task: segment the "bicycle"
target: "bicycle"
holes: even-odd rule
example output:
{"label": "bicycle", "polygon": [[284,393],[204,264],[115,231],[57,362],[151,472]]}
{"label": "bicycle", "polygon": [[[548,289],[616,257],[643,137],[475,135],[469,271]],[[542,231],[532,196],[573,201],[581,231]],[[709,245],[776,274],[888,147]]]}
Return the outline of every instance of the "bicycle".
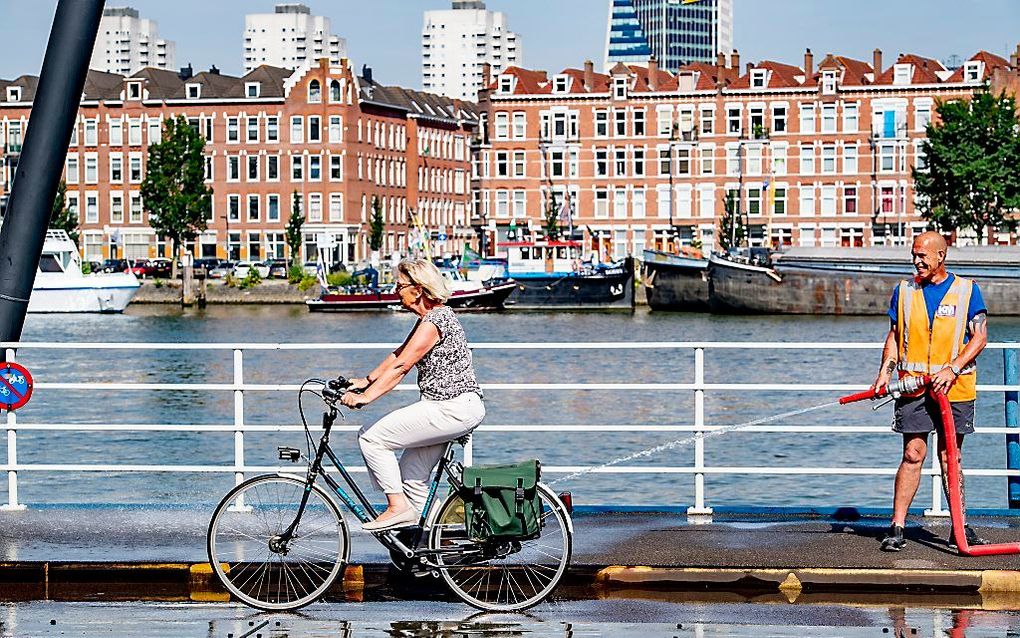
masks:
{"label": "bicycle", "polygon": [[[362,523],[375,519],[377,512],[329,444],[330,431],[338,417],[344,417],[336,405],[351,383],[342,376],[334,380],[308,379],[298,391],[299,412],[306,436],[307,455],[296,448],[278,447],[280,461],[309,461],[305,476],[283,473],[261,475],[242,482],[225,495],[212,515],[206,540],[210,564],[225,588],[237,599],[250,606],[267,611],[294,610],[318,600],[342,574],[350,558],[350,533],[335,497]],[[489,611],[519,611],[540,603],[554,591],[569,565],[572,547],[572,521],[566,504],[547,486],[539,482],[537,489],[541,499],[541,535],[536,539],[488,541],[471,539],[466,528],[461,479],[463,467],[456,459],[454,443],[466,444],[470,434],[449,443],[437,466],[420,519],[415,527],[375,533],[377,540],[387,548],[396,567],[418,574],[441,577],[458,597],[474,607]],[[323,433],[317,445],[306,420],[301,400],[304,392],[318,395],[326,405],[322,418]],[[322,466],[327,457],[352,493],[348,493]],[[450,490],[438,507],[433,507],[445,474]]]}

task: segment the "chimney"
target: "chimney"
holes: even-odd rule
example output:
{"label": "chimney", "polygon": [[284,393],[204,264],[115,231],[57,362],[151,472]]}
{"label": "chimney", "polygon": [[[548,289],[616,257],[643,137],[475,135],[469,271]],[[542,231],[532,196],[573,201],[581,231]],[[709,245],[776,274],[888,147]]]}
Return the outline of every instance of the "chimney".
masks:
{"label": "chimney", "polygon": [[363,66],[362,73],[362,77],[369,83],[373,83],[372,73],[372,69],[367,64]]}
{"label": "chimney", "polygon": [[814,76],[813,55],[810,48],[807,48],[804,55],[804,68],[805,76],[808,81]]}
{"label": "chimney", "polygon": [[482,63],[482,89],[488,89],[491,83],[491,65],[487,62]]}
{"label": "chimney", "polygon": [[648,85],[649,91],[656,91],[658,88],[658,64],[657,59],[653,54],[648,61]]}
{"label": "chimney", "polygon": [[739,73],[740,63],[740,56],[738,50],[734,49],[731,54],[731,62],[730,66],[735,72]]}
{"label": "chimney", "polygon": [[744,73],[749,74],[754,67],[754,63],[748,62],[746,64],[746,69]]}
{"label": "chimney", "polygon": [[716,82],[717,88],[722,88],[725,84],[725,70],[726,58],[724,53],[718,52],[716,59]]}
{"label": "chimney", "polygon": [[214,65],[212,65],[209,70],[209,73],[213,75],[220,75],[220,70]]}
{"label": "chimney", "polygon": [[187,81],[193,77],[193,69],[191,63],[186,67],[181,67],[179,73],[179,78],[183,81]]}
{"label": "chimney", "polygon": [[876,78],[883,72],[882,59],[882,51],[876,47],[873,52],[873,70]]}
{"label": "chimney", "polygon": [[594,63],[590,60],[586,60],[584,64],[584,89],[590,92],[593,90],[594,78]]}

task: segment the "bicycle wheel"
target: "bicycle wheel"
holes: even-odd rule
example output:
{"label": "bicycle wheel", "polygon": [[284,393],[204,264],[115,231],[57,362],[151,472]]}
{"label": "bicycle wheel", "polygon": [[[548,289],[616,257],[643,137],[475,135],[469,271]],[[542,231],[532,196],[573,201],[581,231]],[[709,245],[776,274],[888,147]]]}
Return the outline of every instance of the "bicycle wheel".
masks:
{"label": "bicycle wheel", "polygon": [[442,503],[431,527],[428,547],[437,552],[436,560],[441,566],[441,575],[451,589],[468,604],[483,610],[506,611],[522,610],[538,604],[553,592],[569,565],[572,546],[571,522],[565,508],[556,495],[546,485],[538,484],[542,507],[542,535],[536,539],[499,543],[474,542],[467,535],[463,501],[456,493],[452,494]]}
{"label": "bicycle wheel", "polygon": [[218,505],[211,519],[207,538],[209,559],[213,569],[229,592],[246,604],[262,610],[293,610],[309,604],[319,598],[342,572],[349,558],[349,534],[340,510],[324,490],[314,484],[301,519],[291,540],[286,545],[278,543],[279,537],[294,521],[306,483],[296,477],[265,475],[250,479],[231,490]]}

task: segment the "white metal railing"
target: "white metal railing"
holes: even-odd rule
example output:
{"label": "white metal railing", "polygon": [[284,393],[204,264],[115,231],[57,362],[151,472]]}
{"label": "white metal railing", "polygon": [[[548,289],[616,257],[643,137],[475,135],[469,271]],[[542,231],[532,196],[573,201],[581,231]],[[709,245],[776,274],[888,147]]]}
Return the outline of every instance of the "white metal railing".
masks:
{"label": "white metal railing", "polygon": [[[16,351],[37,350],[209,351],[233,352],[232,383],[53,382],[36,379],[35,390],[74,390],[129,391],[151,390],[231,392],[233,396],[233,423],[223,424],[139,424],[19,423],[16,412],[6,413],[7,459],[0,469],[8,474],[7,500],[0,509],[23,509],[18,496],[19,472],[136,472],[233,473],[237,484],[244,480],[244,474],[294,470],[275,466],[248,465],[245,460],[245,432],[300,432],[302,427],[296,424],[245,424],[245,392],[296,392],[299,384],[257,384],[244,381],[244,352],[293,351],[391,350],[398,344],[386,343],[325,344],[321,343],[151,343],[25,342],[1,344],[9,361],[15,361]],[[864,389],[859,384],[705,383],[706,355],[711,350],[881,350],[882,343],[747,342],[668,342],[473,343],[472,350],[691,350],[694,357],[693,379],[687,383],[482,383],[483,391],[526,390],[691,391],[694,399],[693,424],[483,424],[478,431],[501,432],[687,432],[703,435],[732,426],[705,424],[705,392],[820,392],[847,393]],[[135,431],[234,432],[234,459],[232,465],[18,463],[17,432],[33,430],[92,432]],[[705,464],[705,437],[694,440],[692,465],[654,466],[629,465],[598,468],[595,473],[694,475],[694,504],[687,509],[690,515],[712,514],[705,500],[705,475],[894,475],[897,467],[810,467],[710,466]],[[889,427],[834,425],[762,425],[741,428],[743,432],[778,433],[887,433]],[[932,502],[927,515],[944,515],[937,455],[932,454],[931,467],[923,470],[932,480]],[[1020,476],[1020,470],[967,467],[968,476]],[[981,384],[978,392],[1020,392],[1020,384]],[[584,470],[588,466],[543,466],[544,473],[563,474]],[[1019,434],[1017,427],[979,427],[978,434]],[[991,343],[987,350],[1017,349],[1017,343]],[[403,391],[418,390],[416,385],[402,384],[395,389]],[[336,431],[357,431],[360,427],[337,425]],[[465,461],[471,463],[472,451],[470,442],[465,450]],[[363,465],[347,468],[354,472],[365,472]]]}

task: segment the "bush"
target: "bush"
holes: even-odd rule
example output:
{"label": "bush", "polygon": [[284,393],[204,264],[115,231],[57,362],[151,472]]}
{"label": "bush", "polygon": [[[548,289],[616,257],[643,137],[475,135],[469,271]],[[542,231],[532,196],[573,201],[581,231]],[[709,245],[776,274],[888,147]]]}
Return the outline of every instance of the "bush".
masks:
{"label": "bush", "polygon": [[163,288],[165,284],[163,280],[156,278],[153,283],[154,287],[158,289]]}
{"label": "bush", "polygon": [[250,289],[260,284],[262,280],[255,267],[250,267],[246,277],[237,285],[241,289]]}
{"label": "bush", "polygon": [[329,285],[339,287],[349,285],[352,280],[352,276],[347,272],[337,272],[328,274],[326,278]]}
{"label": "bush", "polygon": [[309,275],[304,275],[298,283],[297,285],[299,290],[303,292],[308,290],[319,284],[316,277]]}
{"label": "bush", "polygon": [[299,284],[305,278],[306,274],[303,268],[298,265],[292,265],[288,271],[288,280],[290,284]]}
{"label": "bush", "polygon": [[89,262],[85,261],[86,262],[82,262],[81,270],[83,275],[88,275],[92,273],[92,271],[91,266]]}

